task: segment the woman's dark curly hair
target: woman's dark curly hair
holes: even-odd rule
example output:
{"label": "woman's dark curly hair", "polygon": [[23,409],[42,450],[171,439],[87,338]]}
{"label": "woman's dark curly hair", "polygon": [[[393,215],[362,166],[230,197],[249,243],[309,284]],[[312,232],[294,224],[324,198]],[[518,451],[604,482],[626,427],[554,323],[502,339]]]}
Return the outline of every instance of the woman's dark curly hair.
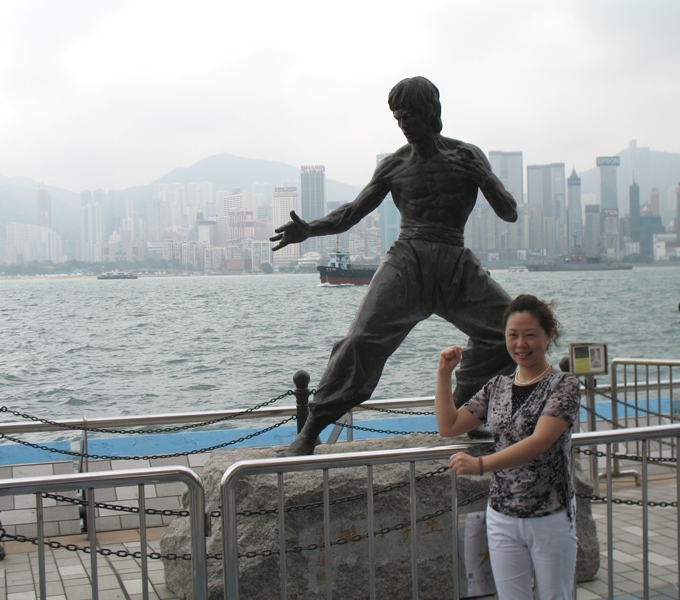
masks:
{"label": "woman's dark curly hair", "polygon": [[554,309],[556,305],[556,301],[552,300],[548,302],[541,301],[536,296],[526,294],[518,296],[512,301],[505,311],[503,319],[504,329],[511,315],[518,312],[527,312],[534,316],[550,338],[552,344],[558,345],[557,343],[561,333],[561,325],[555,316]]}

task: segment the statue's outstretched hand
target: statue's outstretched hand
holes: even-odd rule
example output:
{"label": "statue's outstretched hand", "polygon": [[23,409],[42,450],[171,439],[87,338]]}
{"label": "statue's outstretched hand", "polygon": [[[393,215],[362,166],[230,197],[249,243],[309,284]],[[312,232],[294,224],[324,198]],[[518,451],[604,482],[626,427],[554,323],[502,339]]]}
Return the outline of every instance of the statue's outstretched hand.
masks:
{"label": "statue's outstretched hand", "polygon": [[290,216],[292,220],[285,224],[275,230],[276,235],[270,238],[270,242],[280,242],[272,248],[272,251],[276,251],[290,244],[299,243],[303,242],[310,236],[311,230],[310,225],[298,216],[295,211],[291,211]]}

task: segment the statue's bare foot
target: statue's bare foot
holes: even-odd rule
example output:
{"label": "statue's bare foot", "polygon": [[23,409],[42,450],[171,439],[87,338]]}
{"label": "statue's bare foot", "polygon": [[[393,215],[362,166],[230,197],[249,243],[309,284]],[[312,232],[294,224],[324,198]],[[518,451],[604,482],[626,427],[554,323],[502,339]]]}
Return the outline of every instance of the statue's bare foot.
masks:
{"label": "statue's bare foot", "polygon": [[317,441],[317,437],[303,434],[298,434],[295,440],[285,449],[278,454],[282,457],[293,456],[305,456],[313,454]]}

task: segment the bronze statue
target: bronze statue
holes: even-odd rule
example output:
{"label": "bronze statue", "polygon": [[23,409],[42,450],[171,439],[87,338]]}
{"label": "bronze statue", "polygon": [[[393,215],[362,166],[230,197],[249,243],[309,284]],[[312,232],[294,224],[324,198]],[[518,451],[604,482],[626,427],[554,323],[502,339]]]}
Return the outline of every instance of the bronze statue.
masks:
{"label": "bronze statue", "polygon": [[309,408],[309,417],[295,440],[281,455],[312,455],[319,432],[349,410],[368,399],[377,385],[386,361],[417,323],[436,313],[470,337],[456,376],[455,403],[460,407],[495,374],[508,374],[516,368],[505,347],[502,317],[511,297],[485,271],[469,249],[464,248],[464,228],[480,189],[497,215],[508,223],[517,221],[516,202],[493,173],[486,157],[476,146],[442,136],[441,108],[438,88],[422,76],[400,81],[390,92],[387,102],[408,143],[379,163],[371,180],[354,201],[342,206],[323,217],[307,223],[292,210],[290,221],[276,230],[274,251],[292,243],[300,243],[309,237],[341,233],[348,230],[377,207],[390,191],[401,216],[400,238],[390,248],[373,278],[346,336],[335,343],[327,366]]}

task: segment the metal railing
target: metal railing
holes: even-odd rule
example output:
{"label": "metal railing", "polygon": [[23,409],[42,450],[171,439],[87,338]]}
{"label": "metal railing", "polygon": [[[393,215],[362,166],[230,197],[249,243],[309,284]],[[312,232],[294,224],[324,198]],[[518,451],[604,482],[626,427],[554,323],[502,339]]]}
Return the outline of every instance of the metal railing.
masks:
{"label": "metal railing", "polygon": [[[373,470],[374,466],[409,462],[409,476],[410,523],[414,531],[417,520],[416,475],[415,466],[416,462],[436,460],[444,463],[455,451],[478,452],[489,447],[489,441],[430,448],[418,448],[296,457],[239,461],[226,470],[221,482],[222,524],[224,558],[224,597],[233,600],[239,599],[239,577],[237,511],[237,485],[244,477],[254,475],[276,474],[278,478],[278,514],[280,582],[280,598],[287,599],[287,578],[283,474],[290,473],[321,470],[323,477],[323,509],[326,599],[332,597],[333,582],[331,574],[333,551],[330,536],[330,504],[328,471],[332,469],[359,467],[366,468],[369,587],[370,599],[376,598],[376,582],[375,521],[373,511]],[[452,582],[455,600],[459,598],[456,579],[459,571],[457,545],[458,547],[457,478],[452,476],[451,493],[453,550],[452,555]],[[411,560],[412,598],[418,598],[418,536],[414,534],[410,536]]]}
{"label": "metal railing", "polygon": [[[649,467],[652,461],[650,454],[650,446],[654,441],[659,443],[671,439],[676,446],[680,437],[680,424],[623,429],[607,432],[591,432],[574,435],[572,439],[573,448],[606,447],[603,452],[606,466],[604,476],[606,481],[607,533],[607,576],[608,598],[614,598],[614,554],[613,481],[615,474],[614,463],[619,445],[634,442],[640,445],[641,451],[639,458],[642,497],[641,502],[641,525],[643,542],[642,555],[643,577],[643,598],[649,598],[650,589],[649,540]],[[675,507],[676,531],[676,556],[680,556],[680,487],[678,483],[679,467],[677,461],[674,466],[676,494]],[[678,588],[680,591],[680,569],[678,569]]]}
{"label": "metal railing", "polygon": [[114,472],[86,473],[20,478],[0,480],[0,496],[13,496],[35,494],[37,537],[35,541],[38,549],[39,587],[40,599],[47,599],[46,558],[42,494],[71,489],[86,491],[90,524],[89,531],[90,576],[93,600],[99,597],[95,505],[95,489],[104,488],[138,486],[139,502],[139,516],[142,595],[145,600],[149,599],[147,541],[145,514],[145,486],[158,483],[179,482],[186,484],[189,492],[191,528],[191,551],[193,594],[194,600],[207,600],[206,526],[204,489],[200,478],[190,469],[180,466],[122,470]]}
{"label": "metal railing", "polygon": [[[287,570],[286,559],[284,474],[307,471],[321,471],[323,479],[323,515],[326,599],[332,597],[333,582],[331,577],[332,549],[330,537],[329,490],[328,473],[331,469],[362,467],[366,469],[369,582],[369,598],[375,598],[375,563],[373,497],[373,466],[407,462],[410,467],[410,523],[416,523],[417,505],[415,490],[415,463],[424,460],[440,460],[444,463],[455,452],[488,449],[488,444],[478,442],[441,447],[408,449],[284,458],[276,460],[249,460],[236,463],[225,472],[221,482],[223,548],[224,552],[224,582],[225,598],[235,600],[239,599],[239,563],[237,509],[237,485],[246,476],[274,474],[278,477],[279,585],[281,599],[287,599]],[[612,492],[613,464],[616,446],[625,442],[639,442],[643,450],[640,460],[642,486],[643,572],[643,589],[645,598],[649,597],[648,475],[650,443],[667,439],[676,442],[680,436],[680,425],[665,425],[604,432],[576,433],[571,440],[575,449],[605,447],[603,454],[606,462],[607,548],[609,598],[614,597],[614,581],[613,496]],[[457,477],[452,477],[451,501],[452,523],[452,587],[455,599],[459,599],[458,560]],[[418,598],[418,548],[417,535],[411,537],[411,560],[412,598]],[[676,502],[676,522],[680,524],[680,512]],[[676,537],[680,547],[680,525]],[[677,488],[677,463],[675,468]]]}

